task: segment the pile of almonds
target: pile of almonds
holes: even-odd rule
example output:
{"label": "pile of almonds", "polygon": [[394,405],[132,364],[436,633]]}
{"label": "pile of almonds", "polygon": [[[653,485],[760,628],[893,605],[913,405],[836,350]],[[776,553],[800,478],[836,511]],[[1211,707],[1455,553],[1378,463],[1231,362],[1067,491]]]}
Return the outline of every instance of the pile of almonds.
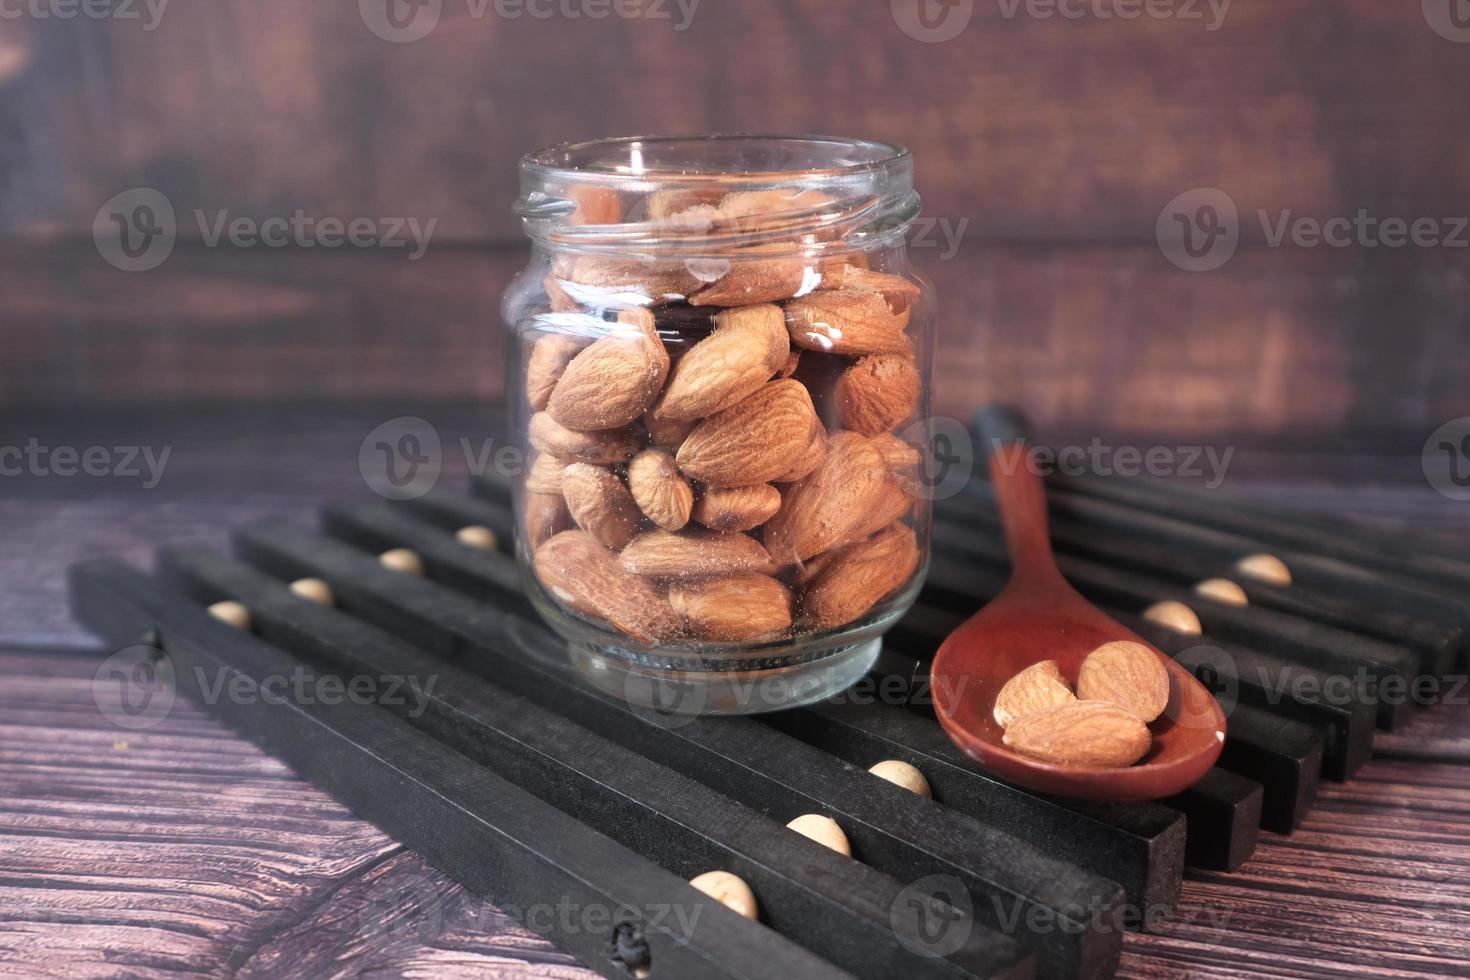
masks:
{"label": "pile of almonds", "polygon": [[1100,768],[1127,767],[1148,753],[1152,740],[1147,724],[1159,717],[1167,706],[1170,688],[1168,672],[1153,649],[1133,641],[1114,641],[1096,648],[1080,665],[1075,694],[1062,677],[1057,662],[1049,660],[1036,663],[1012,677],[998,694],[992,714],[1004,730],[1003,743],[1025,754],[1056,764]]}
{"label": "pile of almonds", "polygon": [[[522,532],[533,550],[535,574],[554,600],[644,643],[762,641],[829,630],[859,619],[913,579],[921,553],[908,517],[914,512],[919,451],[893,433],[920,405],[921,377],[907,325],[919,288],[907,278],[871,269],[861,251],[807,257],[776,238],[728,250],[729,257],[642,261],[583,252],[556,256],[546,285],[553,313],[522,329],[531,461],[524,481]],[[824,196],[786,191],[730,194],[715,201],[680,191],[655,193],[637,204],[640,219],[699,234],[780,226],[781,215],[825,202]],[[620,221],[624,204],[604,191],[577,196],[583,222]],[[595,316],[593,337],[555,329],[555,313]]]}

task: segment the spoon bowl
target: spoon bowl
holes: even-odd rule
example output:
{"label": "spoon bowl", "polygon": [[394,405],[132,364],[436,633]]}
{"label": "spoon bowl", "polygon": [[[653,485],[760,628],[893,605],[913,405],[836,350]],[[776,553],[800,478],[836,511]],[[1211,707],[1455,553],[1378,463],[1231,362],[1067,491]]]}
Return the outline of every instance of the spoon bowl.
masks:
{"label": "spoon bowl", "polygon": [[[1045,499],[1039,476],[1031,470],[1023,420],[1009,410],[993,409],[985,413],[983,429],[994,449],[988,462],[1014,571],[1006,589],[944,640],[930,668],[936,714],[947,735],[985,770],[1014,784],[1054,795],[1108,801],[1149,800],[1181,793],[1213,767],[1225,743],[1225,717],[1214,697],[1186,669],[1096,608],[1071,587],[1056,568],[1047,531]],[[1149,727],[1153,741],[1147,754],[1131,767],[1099,768],[1052,763],[1016,751],[1003,743],[1004,730],[992,715],[1000,689],[1023,669],[1043,660],[1055,660],[1063,680],[1075,690],[1080,664],[1097,647],[1122,639],[1150,648],[1168,672],[1170,691],[1166,709]]]}

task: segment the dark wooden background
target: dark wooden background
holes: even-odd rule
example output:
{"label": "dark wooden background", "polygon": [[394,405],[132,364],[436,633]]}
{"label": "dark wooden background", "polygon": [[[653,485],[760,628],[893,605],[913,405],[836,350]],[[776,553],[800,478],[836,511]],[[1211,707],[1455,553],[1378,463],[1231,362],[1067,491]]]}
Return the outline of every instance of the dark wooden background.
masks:
{"label": "dark wooden background", "polygon": [[[500,386],[499,290],[524,260],[520,232],[509,211],[520,153],[559,140],[614,134],[744,129],[866,135],[911,146],[928,216],[964,233],[959,253],[916,245],[915,257],[943,291],[937,410],[958,415],[984,397],[1017,399],[1046,425],[1218,439],[1336,440],[1413,454],[1441,421],[1470,413],[1470,248],[1268,248],[1253,212],[1450,218],[1470,212],[1470,128],[1465,127],[1470,48],[1433,32],[1418,3],[1375,0],[1234,0],[1217,30],[1190,19],[1036,19],[993,0],[976,0],[971,24],[953,40],[925,44],[901,31],[887,2],[701,0],[684,32],[673,0],[664,19],[473,16],[469,0],[443,0],[440,23],[424,40],[390,44],[368,31],[354,2],[170,3],[159,22],[21,17],[0,22],[0,408],[238,400],[496,397]],[[192,212],[439,219],[429,253],[417,263],[383,250],[207,249],[185,233],[172,257],[151,273],[122,273],[103,262],[89,236],[94,214],[111,195],[139,185],[164,191],[182,217]],[[1243,213],[1241,250],[1217,272],[1185,273],[1167,262],[1154,241],[1155,218],[1176,194],[1204,185],[1225,189]]]}

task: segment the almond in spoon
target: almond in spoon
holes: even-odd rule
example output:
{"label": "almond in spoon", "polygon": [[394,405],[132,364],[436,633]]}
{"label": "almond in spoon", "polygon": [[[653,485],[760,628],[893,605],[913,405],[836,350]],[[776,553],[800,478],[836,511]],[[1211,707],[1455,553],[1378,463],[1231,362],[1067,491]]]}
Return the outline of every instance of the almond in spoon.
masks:
{"label": "almond in spoon", "polygon": [[1058,765],[1092,768],[1119,768],[1131,765],[1148,753],[1152,738],[1146,726],[1137,716],[1108,701],[1080,700],[1054,705],[1026,714],[1012,722],[1003,735],[1003,743],[1021,753]]}
{"label": "almond in spoon", "polygon": [[1006,729],[1018,719],[1036,711],[1056,705],[1075,701],[1076,697],[1061,677],[1058,665],[1053,659],[1034,664],[1018,673],[1005,684],[997,697],[993,710],[995,721]]}
{"label": "almond in spoon", "polygon": [[1143,644],[1125,640],[1106,643],[1088,655],[1078,671],[1077,696],[1084,700],[1097,700],[1110,702],[1126,710],[1146,723],[1154,720],[1164,711],[1169,699],[1169,675],[1158,654]]}

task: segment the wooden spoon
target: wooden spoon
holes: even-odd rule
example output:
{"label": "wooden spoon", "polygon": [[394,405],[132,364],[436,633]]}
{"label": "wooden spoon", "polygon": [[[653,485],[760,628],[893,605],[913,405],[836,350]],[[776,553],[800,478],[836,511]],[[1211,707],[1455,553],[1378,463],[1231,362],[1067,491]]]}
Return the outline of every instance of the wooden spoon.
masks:
{"label": "wooden spoon", "polygon": [[[941,646],[930,670],[936,714],[948,736],[987,771],[1010,782],[1044,793],[1097,800],[1147,800],[1173,795],[1195,783],[1214,765],[1223,747],[1226,726],[1223,713],[1212,695],[1185,669],[1089,603],[1068,584],[1057,569],[1049,538],[1045,492],[1028,456],[1025,420],[1012,410],[993,407],[982,413],[982,439],[991,453],[988,466],[1012,563],[1012,576],[1003,592],[953,632]],[[1024,668],[1043,660],[1055,660],[1066,683],[1075,689],[1079,667],[1088,654],[1105,643],[1121,639],[1139,643],[1154,651],[1169,671],[1170,695],[1167,709],[1149,726],[1153,741],[1149,751],[1138,763],[1126,768],[1094,768],[1054,764],[1016,752],[1002,743],[1003,730],[993,717],[994,700],[1005,683]]]}

